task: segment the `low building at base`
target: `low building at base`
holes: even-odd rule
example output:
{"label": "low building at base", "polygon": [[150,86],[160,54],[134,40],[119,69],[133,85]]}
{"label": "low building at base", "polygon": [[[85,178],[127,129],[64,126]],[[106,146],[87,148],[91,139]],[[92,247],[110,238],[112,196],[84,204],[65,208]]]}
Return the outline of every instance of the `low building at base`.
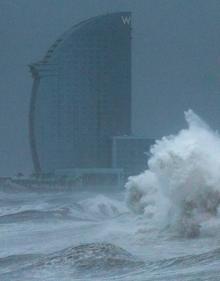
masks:
{"label": "low building at base", "polygon": [[88,188],[102,187],[105,188],[110,187],[114,187],[118,188],[124,185],[124,173],[123,169],[100,168],[92,168],[90,169],[64,169],[56,170],[54,174],[55,178],[61,178],[65,179],[65,181],[75,182],[78,186]]}

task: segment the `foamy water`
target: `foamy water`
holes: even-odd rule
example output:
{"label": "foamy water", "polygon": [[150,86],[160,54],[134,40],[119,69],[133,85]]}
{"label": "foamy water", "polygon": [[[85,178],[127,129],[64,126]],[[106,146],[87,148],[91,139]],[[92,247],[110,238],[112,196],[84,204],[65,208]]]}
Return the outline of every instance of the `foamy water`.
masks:
{"label": "foamy water", "polygon": [[124,191],[103,193],[89,192],[36,192],[8,184],[7,188],[0,186],[0,281],[19,281],[42,280],[59,281],[82,280],[86,281],[117,280],[143,281],[148,280],[176,281],[195,280],[220,280],[220,241],[219,237],[220,229],[219,209],[220,175],[220,139],[218,134],[212,130],[193,111],[187,111],[185,115],[188,127],[176,135],[165,137],[157,141],[152,148],[147,170],[142,174],[129,178]]}
{"label": "foamy water", "polygon": [[213,220],[218,217],[218,210],[220,203],[220,138],[218,133],[211,130],[208,125],[197,116],[193,111],[190,110],[184,113],[189,128],[180,131],[177,135],[172,135],[157,141],[152,147],[150,152],[151,156],[148,162],[148,169],[142,174],[134,177],[130,177],[126,186],[128,192],[127,197],[127,202],[131,210],[136,213],[142,214],[149,220],[160,228],[167,227],[177,231],[179,235],[186,236],[198,236],[202,230],[203,224]]}

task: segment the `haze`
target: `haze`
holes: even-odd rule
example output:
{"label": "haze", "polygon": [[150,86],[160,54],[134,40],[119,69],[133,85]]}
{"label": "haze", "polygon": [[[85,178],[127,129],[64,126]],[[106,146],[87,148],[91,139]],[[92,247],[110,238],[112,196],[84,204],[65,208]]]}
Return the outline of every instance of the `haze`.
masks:
{"label": "haze", "polygon": [[136,134],[152,137],[159,137],[176,132],[184,126],[183,111],[191,108],[210,124],[215,130],[220,130],[220,2],[216,0],[207,1],[203,0],[189,0],[185,1],[175,0],[147,0],[132,1],[122,0],[65,0],[61,1],[47,0],[0,0],[0,130],[0,176],[13,175],[20,171],[26,173],[31,173],[32,167],[29,148],[28,131],[28,115],[32,81],[27,64],[40,60],[50,46],[59,36],[73,25],[92,16],[109,12],[120,11],[131,11],[133,15],[133,124],[133,129]]}

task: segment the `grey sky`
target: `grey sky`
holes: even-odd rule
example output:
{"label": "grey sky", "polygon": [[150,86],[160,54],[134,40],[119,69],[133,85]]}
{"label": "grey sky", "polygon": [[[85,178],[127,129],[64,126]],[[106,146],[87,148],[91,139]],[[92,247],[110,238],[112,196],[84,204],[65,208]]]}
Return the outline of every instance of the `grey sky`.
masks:
{"label": "grey sky", "polygon": [[0,141],[0,175],[14,174],[19,171],[30,172],[32,168],[29,150],[28,133],[28,114],[32,80],[27,65],[42,58],[49,46],[67,29],[78,22],[89,17],[108,12],[119,11],[132,11],[133,15],[133,107],[134,111],[133,118],[134,132],[151,137],[159,137],[165,134],[174,133],[184,126],[183,111],[190,107],[209,122],[213,128],[220,130],[220,0],[135,0],[131,1],[123,0],[6,0],[0,0]]}

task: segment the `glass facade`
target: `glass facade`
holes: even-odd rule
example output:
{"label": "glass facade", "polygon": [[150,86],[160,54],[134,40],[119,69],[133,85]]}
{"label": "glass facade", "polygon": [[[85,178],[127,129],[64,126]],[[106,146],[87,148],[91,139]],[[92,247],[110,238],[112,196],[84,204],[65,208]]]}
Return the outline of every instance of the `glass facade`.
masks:
{"label": "glass facade", "polygon": [[113,135],[129,135],[131,131],[131,13],[125,12],[108,14],[92,18],[75,26],[55,42],[48,51],[43,60],[30,66],[34,80],[30,108],[30,142],[35,172],[52,172],[58,169],[75,168],[110,168],[112,161],[111,145]]}

